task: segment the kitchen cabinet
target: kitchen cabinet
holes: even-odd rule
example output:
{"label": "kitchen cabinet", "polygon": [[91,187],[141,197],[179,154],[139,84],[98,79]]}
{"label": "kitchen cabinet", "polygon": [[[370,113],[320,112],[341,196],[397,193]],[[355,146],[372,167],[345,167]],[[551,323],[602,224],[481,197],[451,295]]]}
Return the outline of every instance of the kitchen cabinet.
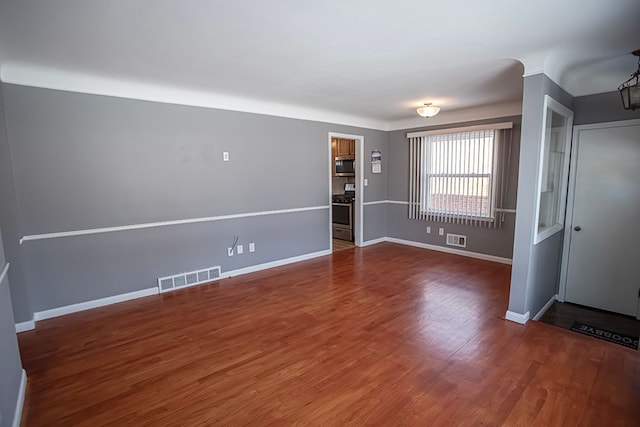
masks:
{"label": "kitchen cabinet", "polygon": [[334,138],[332,143],[332,147],[334,150],[334,157],[351,156],[355,156],[355,140],[346,139],[342,138]]}
{"label": "kitchen cabinet", "polygon": [[335,157],[342,157],[351,156],[355,157],[355,140],[346,139],[342,138],[332,138],[332,145],[331,149],[332,155],[332,176],[336,177]]}

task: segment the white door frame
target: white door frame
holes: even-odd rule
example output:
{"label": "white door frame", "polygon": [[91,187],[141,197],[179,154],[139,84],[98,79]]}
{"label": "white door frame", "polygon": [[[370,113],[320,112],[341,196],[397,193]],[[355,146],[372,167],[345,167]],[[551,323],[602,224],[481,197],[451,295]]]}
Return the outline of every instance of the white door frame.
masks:
{"label": "white door frame", "polygon": [[329,214],[329,232],[330,250],[333,251],[332,230],[332,208],[331,204],[332,196],[332,173],[334,160],[332,156],[332,138],[342,138],[355,140],[356,144],[355,176],[356,180],[356,185],[355,196],[356,198],[354,220],[354,242],[356,246],[361,247],[363,243],[363,199],[364,193],[363,189],[364,177],[364,169],[363,165],[364,159],[364,136],[360,135],[355,135],[333,132],[328,132],[328,151],[329,163],[328,167],[329,185],[329,201],[330,205]]}
{"label": "white door frame", "polygon": [[570,165],[570,170],[565,218],[565,224],[560,277],[558,295],[558,301],[564,302],[566,297],[566,289],[568,277],[568,267],[573,223],[572,225],[575,192],[577,168],[577,161],[578,147],[580,132],[584,130],[588,130],[640,125],[640,119],[590,124],[574,126],[573,131]]}

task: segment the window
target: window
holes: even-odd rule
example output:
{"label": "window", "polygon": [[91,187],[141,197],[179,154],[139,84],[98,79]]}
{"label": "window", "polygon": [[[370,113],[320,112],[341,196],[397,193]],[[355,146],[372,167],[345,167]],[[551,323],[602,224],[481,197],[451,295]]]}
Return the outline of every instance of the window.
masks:
{"label": "window", "polygon": [[534,244],[538,243],[563,229],[566,195],[568,182],[569,164],[569,155],[571,136],[573,112],[547,95],[544,98],[541,148],[539,166],[537,201],[536,224]]}
{"label": "window", "polygon": [[410,177],[410,218],[447,222],[467,223],[485,225],[493,223],[496,217],[497,202],[503,200],[503,194],[499,197],[498,192],[506,189],[506,185],[499,186],[499,179],[505,175],[501,171],[502,164],[499,146],[503,135],[501,129],[511,128],[511,122],[496,125],[409,134],[411,166]]}
{"label": "window", "polygon": [[422,212],[439,216],[453,216],[483,219],[490,219],[494,217],[493,203],[495,166],[494,155],[494,130],[430,136],[422,140],[422,172],[420,206]]}

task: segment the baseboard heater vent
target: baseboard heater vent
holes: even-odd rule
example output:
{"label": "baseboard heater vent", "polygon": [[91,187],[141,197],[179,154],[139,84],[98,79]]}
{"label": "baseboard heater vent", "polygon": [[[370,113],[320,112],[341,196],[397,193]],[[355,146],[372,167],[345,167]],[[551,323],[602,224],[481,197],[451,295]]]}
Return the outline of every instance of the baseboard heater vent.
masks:
{"label": "baseboard heater vent", "polygon": [[206,269],[182,273],[175,275],[158,278],[158,285],[160,293],[171,291],[177,289],[193,286],[213,281],[219,279],[222,271],[219,265],[215,267],[211,267]]}
{"label": "baseboard heater vent", "polygon": [[447,233],[446,238],[446,244],[452,246],[462,247],[466,247],[466,236],[462,235],[451,234]]}

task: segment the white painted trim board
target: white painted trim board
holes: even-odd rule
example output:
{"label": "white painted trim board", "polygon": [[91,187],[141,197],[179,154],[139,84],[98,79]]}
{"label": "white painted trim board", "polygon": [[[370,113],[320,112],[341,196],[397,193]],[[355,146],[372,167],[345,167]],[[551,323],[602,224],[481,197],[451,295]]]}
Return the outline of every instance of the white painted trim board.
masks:
{"label": "white painted trim board", "polygon": [[554,295],[550,298],[550,299],[540,310],[532,319],[536,321],[540,320],[545,313],[553,304],[558,298],[558,294]]}
{"label": "white painted trim board", "polygon": [[[122,302],[153,295],[158,295],[159,291],[158,286],[137,291],[107,297],[50,309],[34,313],[34,320],[17,324],[16,327],[17,332],[22,332],[30,329],[24,329],[28,325],[32,325],[31,329],[35,328],[35,322],[56,317]],[[302,261],[331,254],[332,250],[324,250],[283,259],[220,273],[220,278],[215,280],[246,274]]]}
{"label": "white painted trim board", "polygon": [[332,251],[330,249],[311,253],[293,257],[274,261],[229,271],[221,273],[221,278],[228,278],[269,269],[294,263],[304,261],[323,256],[331,255]]}
{"label": "white painted trim board", "polygon": [[366,206],[382,204],[394,204],[407,205],[410,203],[405,201],[384,200],[377,200],[379,201],[374,201],[364,202],[363,205]]}
{"label": "white painted trim board", "polygon": [[525,314],[521,314],[507,310],[506,314],[505,315],[505,319],[513,322],[521,324],[525,324],[528,322],[530,314],[528,310]]}
{"label": "white painted trim board", "polygon": [[18,323],[15,324],[16,333],[19,333],[29,331],[35,329],[35,320],[31,320],[27,321]]}
{"label": "white painted trim board", "polygon": [[[331,201],[332,193],[332,173],[333,167],[332,163],[334,160],[331,155],[332,141],[333,138],[340,138],[354,140],[356,144],[355,148],[356,152],[355,172],[356,178],[355,208],[354,216],[355,220],[353,225],[354,229],[354,245],[361,247],[364,240],[364,214],[363,216],[364,206],[363,202],[364,196],[364,149],[365,141],[363,135],[348,134],[336,132],[328,132],[329,156],[330,160],[329,165],[329,196]],[[329,225],[330,229],[330,249],[333,250],[332,237],[333,232],[332,221],[332,209],[330,209],[330,221]]]}
{"label": "white painted trim board", "polygon": [[14,416],[12,424],[12,427],[20,427],[25,398],[26,394],[27,378],[26,371],[22,368],[21,376],[21,380],[18,395],[14,412]]}
{"label": "white painted trim board", "polygon": [[0,284],[2,283],[7,276],[10,264],[11,263],[6,263],[1,273],[0,274]]}
{"label": "white painted trim board", "polygon": [[383,238],[379,238],[371,240],[370,240],[363,242],[363,247],[369,246],[385,242],[387,241],[387,238],[385,237],[381,237]]}
{"label": "white painted trim board", "polygon": [[48,239],[68,237],[113,232],[159,227],[217,221],[242,218],[290,213],[303,212],[317,210],[330,209],[331,205],[316,206],[266,211],[261,211],[245,213],[206,217],[146,223],[88,229],[59,232],[38,234],[34,235],[24,235],[18,243],[22,244],[26,241],[30,241]]}
{"label": "white painted trim board", "polygon": [[383,237],[363,242],[363,246],[369,246],[385,242],[400,244],[430,250],[464,256],[479,259],[511,265],[513,261],[509,258],[500,257],[491,255],[468,251],[452,248],[412,241],[389,237]]}
{"label": "white painted trim board", "polygon": [[569,156],[565,156],[562,165],[561,181],[557,185],[561,192],[560,203],[557,216],[554,220],[557,222],[549,228],[538,233],[538,227],[540,215],[541,198],[543,193],[542,188],[544,173],[544,160],[548,145],[551,141],[547,141],[547,114],[550,110],[564,117],[566,121],[566,126],[564,148],[564,153],[570,152],[572,139],[574,112],[552,97],[548,95],[544,95],[542,123],[541,124],[541,138],[538,146],[537,159],[537,170],[534,221],[532,224],[533,244],[536,245],[563,230],[565,218],[561,213],[566,212],[567,188],[570,174],[569,167]]}
{"label": "white painted trim board", "polygon": [[136,291],[107,297],[69,305],[37,312],[34,313],[34,320],[38,321],[56,317],[77,312],[105,306],[117,303],[140,298],[152,295],[158,295],[158,287],[154,287]]}
{"label": "white painted trim board", "polygon": [[[332,134],[333,133],[329,132],[328,137],[328,171],[329,169],[328,176],[329,202],[332,203],[333,189],[333,169],[335,160],[332,156],[333,152],[332,147]],[[328,220],[329,240],[329,250],[333,252],[333,219],[332,215],[333,211],[332,204],[329,210]]]}
{"label": "white painted trim board", "polygon": [[508,258],[468,251],[429,244],[400,239],[387,237],[384,241],[431,250],[469,257],[511,265],[512,260]]}
{"label": "white painted trim board", "polygon": [[373,201],[365,202],[364,201],[363,206],[368,206],[382,204],[387,204],[388,202],[388,200],[379,200],[377,201]]}

